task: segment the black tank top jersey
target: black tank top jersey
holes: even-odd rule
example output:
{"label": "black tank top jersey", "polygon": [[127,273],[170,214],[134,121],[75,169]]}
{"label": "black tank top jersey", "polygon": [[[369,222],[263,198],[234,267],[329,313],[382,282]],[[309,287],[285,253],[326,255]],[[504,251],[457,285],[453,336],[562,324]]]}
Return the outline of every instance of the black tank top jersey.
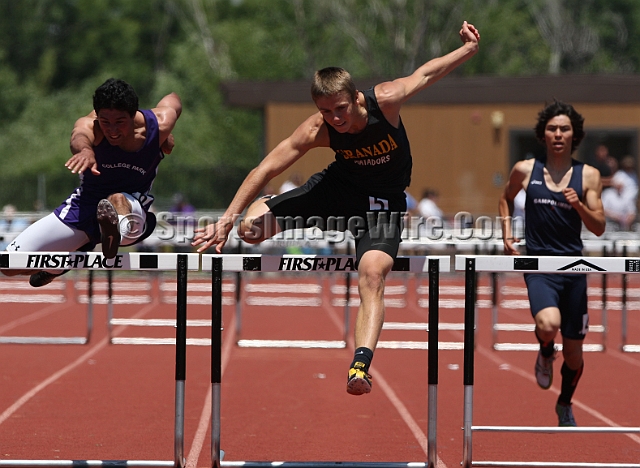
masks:
{"label": "black tank top jersey", "polygon": [[[544,161],[536,159],[527,189],[525,208],[526,215],[525,234],[526,246],[528,255],[556,255],[581,256],[583,247],[581,237],[582,221],[578,213],[567,201],[562,192],[551,191],[546,185],[544,175]],[[582,179],[584,164],[572,159],[573,172],[568,186],[573,188],[581,200],[583,195]]]}
{"label": "black tank top jersey", "polygon": [[378,105],[373,88],[363,91],[368,114],[368,123],[364,130],[358,134],[340,133],[326,123],[330,138],[330,146],[335,152],[335,161],[327,169],[327,173],[337,178],[348,185],[372,195],[396,194],[404,191],[410,182],[412,163],[409,141],[401,119],[397,129],[387,121]]}

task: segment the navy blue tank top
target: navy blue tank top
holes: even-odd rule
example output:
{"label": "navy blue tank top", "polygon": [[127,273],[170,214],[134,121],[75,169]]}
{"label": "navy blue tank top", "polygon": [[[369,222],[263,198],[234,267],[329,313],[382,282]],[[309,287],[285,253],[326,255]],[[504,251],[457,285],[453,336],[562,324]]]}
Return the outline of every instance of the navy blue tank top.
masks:
{"label": "navy blue tank top", "polygon": [[364,130],[358,134],[340,133],[326,123],[330,138],[330,146],[335,152],[335,160],[327,169],[327,173],[337,178],[346,184],[371,195],[380,195],[397,194],[403,192],[410,182],[412,163],[409,141],[402,120],[397,129],[387,121],[378,105],[373,88],[363,91],[368,114],[368,123]]}
{"label": "navy blue tank top", "polygon": [[[526,215],[525,234],[526,246],[528,255],[557,255],[578,256],[582,255],[583,244],[581,239],[582,221],[578,213],[567,201],[562,192],[551,191],[546,185],[544,175],[544,161],[536,159],[527,189],[525,208]],[[584,163],[572,159],[572,174],[568,186],[574,189],[581,200],[583,195],[582,179]]]}

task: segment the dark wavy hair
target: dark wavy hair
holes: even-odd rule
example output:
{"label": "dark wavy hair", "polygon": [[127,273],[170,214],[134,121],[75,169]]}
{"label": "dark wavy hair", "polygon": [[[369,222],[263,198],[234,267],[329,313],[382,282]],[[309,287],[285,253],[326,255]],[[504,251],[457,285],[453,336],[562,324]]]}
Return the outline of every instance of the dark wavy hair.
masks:
{"label": "dark wavy hair", "polygon": [[114,109],[127,112],[132,117],[134,117],[138,109],[139,102],[137,94],[131,85],[120,79],[110,78],[97,88],[93,97],[93,106],[96,113],[103,109]]}
{"label": "dark wavy hair", "polygon": [[584,128],[584,118],[576,111],[572,105],[554,99],[554,102],[546,106],[538,115],[538,120],[534,130],[537,138],[543,145],[545,142],[545,129],[548,121],[557,116],[562,115],[566,115],[570,120],[572,125],[573,131],[572,153],[576,150],[583,139],[585,135]]}

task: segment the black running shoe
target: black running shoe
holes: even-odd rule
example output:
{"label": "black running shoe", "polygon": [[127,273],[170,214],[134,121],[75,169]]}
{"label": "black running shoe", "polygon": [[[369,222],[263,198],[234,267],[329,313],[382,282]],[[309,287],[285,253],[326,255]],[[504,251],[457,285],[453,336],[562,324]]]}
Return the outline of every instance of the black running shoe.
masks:
{"label": "black running shoe", "polygon": [[101,229],[101,242],[103,255],[108,259],[114,258],[117,254],[121,239],[118,222],[118,215],[113,205],[106,199],[102,199],[97,206],[97,219]]}
{"label": "black running shoe", "polygon": [[53,274],[43,271],[38,272],[31,275],[29,280],[29,284],[33,287],[41,287],[46,285],[52,282],[55,278],[63,275],[69,272],[71,270],[65,270],[58,274]]}

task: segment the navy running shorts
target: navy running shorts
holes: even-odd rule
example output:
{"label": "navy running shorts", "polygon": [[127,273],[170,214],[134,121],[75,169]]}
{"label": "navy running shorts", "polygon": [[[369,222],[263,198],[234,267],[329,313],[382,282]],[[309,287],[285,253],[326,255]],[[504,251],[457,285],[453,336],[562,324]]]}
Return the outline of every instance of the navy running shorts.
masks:
{"label": "navy running shorts", "polygon": [[540,310],[550,307],[555,307],[560,310],[561,318],[561,336],[571,339],[583,340],[588,330],[589,319],[588,314],[587,283],[587,276],[583,274],[550,274],[528,273],[524,275],[527,287],[532,316],[536,315]]}

